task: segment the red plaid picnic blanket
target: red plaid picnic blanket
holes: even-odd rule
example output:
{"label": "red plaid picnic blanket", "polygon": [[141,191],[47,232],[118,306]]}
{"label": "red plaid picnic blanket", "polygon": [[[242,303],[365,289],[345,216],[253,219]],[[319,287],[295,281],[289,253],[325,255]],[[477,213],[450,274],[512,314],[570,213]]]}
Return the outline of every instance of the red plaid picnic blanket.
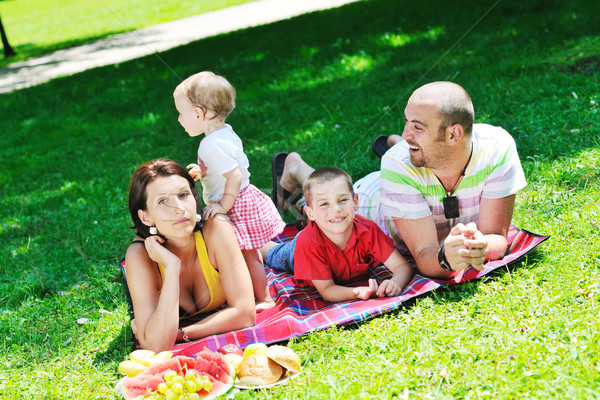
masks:
{"label": "red plaid picnic blanket", "polygon": [[[399,308],[407,300],[432,291],[442,286],[455,284],[479,278],[501,267],[510,265],[523,258],[550,237],[537,234],[511,226],[508,236],[509,247],[504,259],[487,262],[482,272],[471,268],[456,273],[452,279],[446,281],[427,278],[416,274],[400,296],[349,301],[340,303],[330,303],[323,300],[314,287],[296,281],[292,275],[267,268],[267,276],[272,297],[276,300],[276,307],[257,314],[257,324],[252,327],[227,333],[210,336],[194,342],[177,344],[172,348],[175,355],[190,355],[198,352],[207,347],[214,351],[226,343],[233,343],[243,348],[252,343],[259,342],[269,344],[308,334],[310,332],[362,321]],[[375,269],[375,279],[382,280],[392,275],[383,265]],[[296,234],[295,228],[287,227],[279,240],[289,240]]]}

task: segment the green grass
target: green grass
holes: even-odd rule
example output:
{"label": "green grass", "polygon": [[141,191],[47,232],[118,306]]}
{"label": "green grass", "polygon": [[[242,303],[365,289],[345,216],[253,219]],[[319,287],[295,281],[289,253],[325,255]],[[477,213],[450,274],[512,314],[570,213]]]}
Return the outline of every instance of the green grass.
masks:
{"label": "green grass", "polygon": [[454,80],[467,88],[476,106],[476,121],[504,126],[515,138],[529,184],[517,197],[514,224],[553,237],[525,262],[496,272],[482,280],[440,290],[411,302],[403,309],[365,323],[312,334],[291,343],[303,360],[303,373],[289,386],[239,394],[236,398],[399,399],[407,389],[411,399],[577,399],[600,398],[600,302],[600,146],[599,139],[600,67],[599,6],[598,2],[502,0],[472,29],[473,24],[494,2],[374,0],[204,40],[160,54],[170,69],[154,56],[97,69],[0,96],[0,272],[0,399],[112,399],[112,388],[119,378],[116,367],[131,351],[128,312],[117,264],[133,236],[126,206],[127,182],[136,165],[155,157],[170,157],[184,164],[194,160],[199,140],[189,138],[177,123],[171,92],[182,78],[206,68],[226,76],[238,90],[237,106],[229,120],[246,144],[253,184],[270,191],[270,156],[277,151],[299,151],[312,165],[345,167],[355,179],[379,167],[369,143],[377,134],[399,132],[403,127],[402,112],[409,93],[423,83],[435,80]]}
{"label": "green grass", "polygon": [[60,49],[80,44],[115,34],[212,11],[247,2],[253,0],[186,0],[180,1],[170,0],[166,1],[150,0],[61,0],[57,1],[37,0],[0,0],[0,15],[10,43],[17,55],[8,59],[0,58],[0,67],[12,62],[22,60]]}

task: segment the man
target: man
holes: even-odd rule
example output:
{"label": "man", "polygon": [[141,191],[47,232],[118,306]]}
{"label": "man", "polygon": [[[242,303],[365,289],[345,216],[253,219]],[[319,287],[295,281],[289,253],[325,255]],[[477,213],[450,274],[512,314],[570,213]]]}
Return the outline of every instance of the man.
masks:
{"label": "man", "polygon": [[[506,238],[511,221],[516,193],[527,184],[512,137],[504,129],[484,124],[473,124],[474,114],[473,105],[466,91],[459,85],[449,82],[433,82],[420,87],[411,96],[405,109],[406,124],[401,137],[390,137],[390,142],[398,142],[386,152],[382,159],[380,172],[373,173],[355,183],[355,191],[359,196],[359,213],[373,220],[394,239],[397,248],[401,251],[410,251],[421,274],[431,277],[447,279],[453,271],[469,268],[483,269],[483,261],[502,258],[507,248]],[[293,180],[304,176],[306,167],[298,162],[299,156],[294,155],[286,164],[280,185],[287,190],[294,189]]]}

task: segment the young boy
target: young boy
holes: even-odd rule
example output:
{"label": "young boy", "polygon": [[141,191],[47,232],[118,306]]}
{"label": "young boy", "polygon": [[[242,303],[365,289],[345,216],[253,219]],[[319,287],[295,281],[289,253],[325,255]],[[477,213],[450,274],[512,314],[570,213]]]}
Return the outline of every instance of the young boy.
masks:
{"label": "young boy", "polygon": [[[393,247],[393,241],[373,222],[355,213],[358,206],[358,196],[354,192],[351,178],[345,171],[335,168],[321,168],[313,172],[304,182],[303,189],[307,204],[305,210],[310,222],[291,242],[280,244],[272,244],[262,249],[266,264],[275,269],[293,272],[296,279],[311,281],[323,298],[331,303],[355,299],[368,299],[374,294],[379,297],[399,295],[413,276],[413,269],[409,264]],[[370,278],[368,286],[350,287],[343,286],[369,277],[372,267],[382,263],[393,273],[393,277],[378,285],[375,279]]]}

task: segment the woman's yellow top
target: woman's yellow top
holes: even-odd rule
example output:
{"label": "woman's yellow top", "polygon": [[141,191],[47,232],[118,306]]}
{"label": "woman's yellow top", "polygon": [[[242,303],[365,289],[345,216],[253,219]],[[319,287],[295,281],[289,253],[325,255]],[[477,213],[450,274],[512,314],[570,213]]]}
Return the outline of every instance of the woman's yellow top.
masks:
{"label": "woman's yellow top", "polygon": [[[226,302],[226,298],[220,279],[219,273],[211,264],[208,255],[207,249],[202,235],[200,231],[196,231],[194,234],[196,244],[196,248],[202,271],[208,287],[210,296],[210,300],[207,306],[200,310],[192,314],[182,316],[185,318],[212,311]],[[158,264],[160,274],[164,282],[164,265]]]}

